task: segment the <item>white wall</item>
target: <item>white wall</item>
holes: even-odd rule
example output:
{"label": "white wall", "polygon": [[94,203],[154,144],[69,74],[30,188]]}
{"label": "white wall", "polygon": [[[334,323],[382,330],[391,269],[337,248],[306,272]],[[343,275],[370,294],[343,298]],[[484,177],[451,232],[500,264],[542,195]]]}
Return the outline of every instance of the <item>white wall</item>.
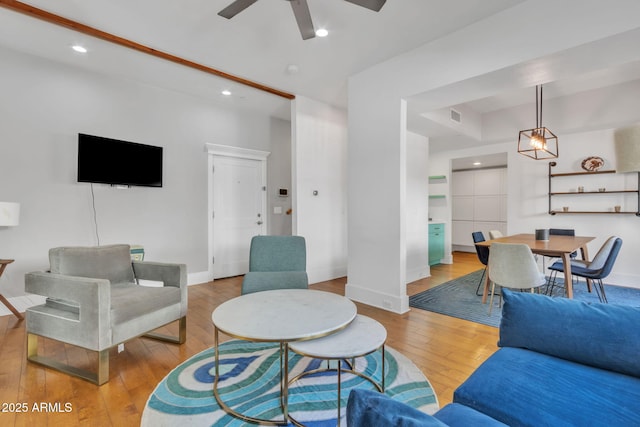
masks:
{"label": "white wall", "polygon": [[[13,258],[17,261],[7,269],[0,285],[6,297],[24,294],[24,272],[48,268],[48,248],[64,245],[96,245],[97,241],[94,229],[90,184],[76,182],[77,133],[81,132],[160,146],[164,147],[164,187],[117,190],[105,185],[94,185],[100,244],[121,242],[144,245],[148,260],[186,263],[190,277],[207,271],[207,158],[204,143],[216,143],[270,151],[273,123],[266,115],[232,110],[206,100],[74,68],[1,48],[0,87],[0,149],[0,200],[20,202],[22,210],[19,227],[0,229],[0,253],[3,258]],[[280,161],[280,167],[285,168],[289,161]]]}
{"label": "white wall", "polygon": [[[577,52],[586,61],[578,62],[583,73],[612,60],[626,60],[637,57],[637,50],[629,46],[622,50],[610,48],[620,34],[633,37],[632,30],[639,28],[635,17],[640,10],[640,3],[628,0],[618,0],[612,3],[540,0],[528,0],[449,35],[365,70],[349,78],[349,282],[347,286],[347,296],[368,304],[400,312],[408,310],[405,282],[406,172],[403,166],[406,153],[406,99],[421,94],[421,105],[427,106],[428,111],[492,95],[508,87],[530,86],[563,73],[567,63],[563,57]],[[545,21],[545,32],[538,31],[541,20]],[[502,78],[492,78],[499,71]],[[492,87],[481,84],[488,80]],[[369,192],[375,188],[375,197]]]}
{"label": "white wall", "polygon": [[293,195],[293,213],[294,217],[293,234],[305,236],[307,247],[307,268],[310,284],[346,275],[347,257],[347,236],[346,232],[347,200],[346,168],[347,160],[347,120],[345,111],[341,110],[302,96],[297,96],[292,108]]}
{"label": "white wall", "polygon": [[428,145],[428,138],[408,131],[407,136],[407,154],[406,165],[407,180],[406,189],[407,195],[406,224],[406,279],[407,283],[430,276],[430,269],[428,263],[428,245],[429,189],[429,171],[427,167],[429,154]]}
{"label": "white wall", "polygon": [[[634,215],[576,214],[548,215],[548,161],[536,161],[516,153],[516,142],[498,144],[472,149],[432,153],[429,166],[450,162],[451,159],[473,155],[507,152],[508,156],[507,180],[508,180],[507,196],[508,234],[532,233],[539,228],[574,228],[577,235],[597,237],[588,245],[589,253],[592,257],[609,236],[616,235],[623,238],[623,246],[613,270],[606,282],[609,283],[640,288],[640,273],[637,267],[637,254],[640,250],[640,218]],[[615,169],[616,162],[613,146],[613,129],[575,133],[563,133],[559,135],[560,156],[557,160],[556,172],[581,171],[580,162],[587,157],[597,155],[605,159],[605,169]],[[566,185],[575,186],[580,182],[587,188],[597,188],[604,186],[611,189],[623,187],[629,189],[637,189],[637,174],[622,174],[584,177],[581,181],[568,181]],[[611,209],[615,203],[624,206],[625,202],[616,200],[618,196],[604,195],[586,195],[556,203],[574,206],[579,203],[588,203],[596,208]],[[626,208],[631,211],[638,207],[636,199],[626,201]],[[566,184],[557,180],[553,184],[559,190]],[[446,251],[452,250],[449,243]]]}
{"label": "white wall", "polygon": [[[270,139],[271,143],[270,154],[268,158],[268,184],[267,207],[269,213],[268,234],[273,235],[292,235],[292,216],[290,212],[292,205],[291,154],[291,122],[275,118],[271,120],[271,135]],[[288,197],[283,197],[279,195],[279,189],[288,189]]]}

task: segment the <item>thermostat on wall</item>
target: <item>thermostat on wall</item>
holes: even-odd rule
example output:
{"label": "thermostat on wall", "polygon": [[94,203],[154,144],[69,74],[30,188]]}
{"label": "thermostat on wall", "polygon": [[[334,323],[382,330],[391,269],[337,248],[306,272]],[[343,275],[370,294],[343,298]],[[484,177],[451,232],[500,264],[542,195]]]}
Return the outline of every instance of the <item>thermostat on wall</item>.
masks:
{"label": "thermostat on wall", "polygon": [[282,197],[287,197],[288,195],[288,189],[284,188],[280,188],[282,189],[279,189],[279,196]]}

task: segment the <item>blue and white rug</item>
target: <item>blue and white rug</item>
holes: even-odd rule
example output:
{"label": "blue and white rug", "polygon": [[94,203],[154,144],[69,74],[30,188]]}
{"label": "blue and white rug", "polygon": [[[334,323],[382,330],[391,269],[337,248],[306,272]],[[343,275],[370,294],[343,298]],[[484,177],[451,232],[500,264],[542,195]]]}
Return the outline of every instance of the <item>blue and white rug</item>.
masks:
{"label": "blue and white rug", "polygon": [[[488,304],[482,304],[480,296],[476,295],[476,290],[482,276],[482,269],[413,295],[409,299],[409,306],[490,326],[499,327],[501,317],[500,298],[494,298],[494,306],[490,317],[488,313]],[[616,304],[640,307],[640,289],[608,285],[604,286],[609,304]],[[599,300],[596,291],[588,292],[585,282],[583,280],[573,286],[575,300],[598,304]],[[564,297],[564,291],[562,287],[557,287],[553,297]],[[558,284],[562,284],[563,279],[557,279]]]}
{"label": "blue and white rug", "polygon": [[[240,426],[248,424],[228,414],[220,408],[213,394],[214,370],[214,349],[210,348],[192,357],[177,367],[164,378],[152,393],[144,410],[141,422],[142,427],[173,426]],[[220,345],[221,362],[219,388],[223,401],[233,409],[253,417],[277,420],[282,418],[279,378],[280,372],[279,344],[269,343],[255,343],[237,340],[231,340]],[[337,408],[337,374],[333,371],[303,377],[289,387],[289,411],[296,420],[312,427],[336,426]],[[419,369],[406,357],[387,346],[385,354],[385,394],[430,414],[436,412],[439,406],[432,387]],[[370,376],[378,383],[381,378],[381,352],[377,351],[367,356],[356,359],[356,370]],[[372,384],[359,376],[342,373],[341,416],[343,425],[349,391],[354,388],[375,388]],[[289,368],[289,379],[305,371],[315,369],[326,362],[290,353]]]}

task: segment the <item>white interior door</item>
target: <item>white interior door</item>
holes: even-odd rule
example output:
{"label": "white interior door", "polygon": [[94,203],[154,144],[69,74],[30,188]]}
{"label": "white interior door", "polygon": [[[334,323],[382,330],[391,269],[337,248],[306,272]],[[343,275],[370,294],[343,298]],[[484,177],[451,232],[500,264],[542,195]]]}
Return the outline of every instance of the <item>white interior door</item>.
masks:
{"label": "white interior door", "polygon": [[243,274],[248,271],[250,242],[252,237],[256,235],[265,234],[266,228],[266,179],[265,162],[259,160],[219,156],[213,156],[213,183],[212,187],[213,213],[213,278],[229,277]]}

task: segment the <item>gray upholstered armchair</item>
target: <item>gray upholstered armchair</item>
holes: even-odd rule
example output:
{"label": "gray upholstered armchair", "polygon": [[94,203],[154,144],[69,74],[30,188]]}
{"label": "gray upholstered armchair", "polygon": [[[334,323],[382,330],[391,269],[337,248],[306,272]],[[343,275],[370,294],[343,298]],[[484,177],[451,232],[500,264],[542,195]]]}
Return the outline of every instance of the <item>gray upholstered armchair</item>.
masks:
{"label": "gray upholstered armchair", "polygon": [[[187,289],[185,264],[171,264],[136,261],[132,262],[129,245],[110,245],[95,247],[62,247],[49,250],[50,271],[26,273],[25,278],[25,291],[47,297],[46,303],[26,309],[27,353],[28,360],[80,377],[100,385],[109,380],[109,349],[119,344],[142,335],[181,344],[186,338]],[[69,366],[38,354],[38,335],[98,352],[98,367],[95,373]],[[179,336],[173,337],[148,332],[179,320]],[[138,280],[148,280],[162,282],[163,286],[143,286],[138,284]]]}

